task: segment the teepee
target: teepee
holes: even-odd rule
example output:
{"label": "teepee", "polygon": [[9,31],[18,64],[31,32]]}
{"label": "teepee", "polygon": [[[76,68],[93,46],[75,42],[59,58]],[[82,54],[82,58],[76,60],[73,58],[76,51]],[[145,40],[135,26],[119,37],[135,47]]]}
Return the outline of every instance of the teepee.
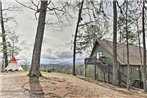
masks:
{"label": "teepee", "polygon": [[16,57],[13,57],[8,65],[5,69],[5,71],[23,71],[22,67],[19,65],[18,64],[16,59],[14,58]]}

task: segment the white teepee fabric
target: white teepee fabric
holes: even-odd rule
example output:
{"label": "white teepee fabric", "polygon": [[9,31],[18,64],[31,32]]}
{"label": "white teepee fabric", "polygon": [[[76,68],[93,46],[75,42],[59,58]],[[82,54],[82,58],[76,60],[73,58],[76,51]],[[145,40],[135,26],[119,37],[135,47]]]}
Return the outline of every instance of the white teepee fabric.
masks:
{"label": "white teepee fabric", "polygon": [[13,71],[17,71],[15,70],[19,71],[23,71],[22,67],[19,65],[18,64],[16,59],[15,58],[14,56],[11,61],[5,69],[5,71],[11,71],[9,70]]}

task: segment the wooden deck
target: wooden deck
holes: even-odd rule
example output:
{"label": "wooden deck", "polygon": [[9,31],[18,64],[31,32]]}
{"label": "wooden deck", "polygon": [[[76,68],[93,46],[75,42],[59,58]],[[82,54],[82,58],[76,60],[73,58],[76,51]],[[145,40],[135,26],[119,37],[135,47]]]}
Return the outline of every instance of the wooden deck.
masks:
{"label": "wooden deck", "polygon": [[[106,63],[107,62],[100,61],[102,60],[95,58],[97,57],[93,57],[89,58],[85,58],[85,77],[86,75],[86,70],[87,66],[91,64],[92,65],[94,65],[94,79],[97,80],[98,80],[96,74],[97,68],[96,70],[97,66],[104,74],[104,78],[103,81],[105,82],[112,83],[112,81],[110,79],[110,75],[113,75],[113,66]],[[126,85],[127,83],[127,75],[126,75],[122,72],[118,70],[118,78],[119,84],[123,84]]]}

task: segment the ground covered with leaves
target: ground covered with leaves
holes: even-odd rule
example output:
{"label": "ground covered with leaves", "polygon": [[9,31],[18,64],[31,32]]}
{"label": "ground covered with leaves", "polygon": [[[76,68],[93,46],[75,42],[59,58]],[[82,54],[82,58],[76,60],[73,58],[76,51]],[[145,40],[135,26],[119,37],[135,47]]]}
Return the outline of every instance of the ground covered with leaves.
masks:
{"label": "ground covered with leaves", "polygon": [[64,74],[58,73],[42,73],[44,77],[42,77],[38,79],[33,78],[29,78],[27,75],[27,72],[10,72],[6,73],[0,73],[0,80],[1,78],[0,87],[0,98],[147,98],[147,94],[146,94],[141,90],[132,90],[128,91],[124,88],[119,88],[102,82],[98,82],[93,80],[89,81],[87,78],[79,77],[75,77],[71,75]]}

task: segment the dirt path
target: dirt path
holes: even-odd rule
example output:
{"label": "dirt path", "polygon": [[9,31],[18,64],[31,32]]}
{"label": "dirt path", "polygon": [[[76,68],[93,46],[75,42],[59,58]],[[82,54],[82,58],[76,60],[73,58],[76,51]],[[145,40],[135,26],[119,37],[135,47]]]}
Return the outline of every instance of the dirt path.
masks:
{"label": "dirt path", "polygon": [[44,77],[45,78],[41,78],[38,80],[36,79],[35,81],[31,79],[29,79],[26,75],[28,74],[25,72],[16,72],[14,73],[0,73],[0,80],[1,78],[0,87],[0,98],[147,98],[147,94],[145,94],[141,91],[131,90],[129,93],[126,89],[118,88],[104,83],[93,81],[97,83],[96,84],[85,81],[77,77],[74,77],[70,75],[55,73],[43,73]]}

